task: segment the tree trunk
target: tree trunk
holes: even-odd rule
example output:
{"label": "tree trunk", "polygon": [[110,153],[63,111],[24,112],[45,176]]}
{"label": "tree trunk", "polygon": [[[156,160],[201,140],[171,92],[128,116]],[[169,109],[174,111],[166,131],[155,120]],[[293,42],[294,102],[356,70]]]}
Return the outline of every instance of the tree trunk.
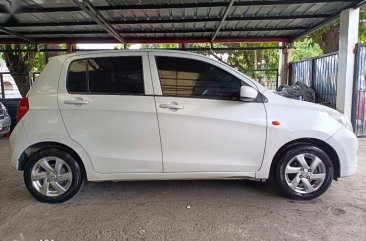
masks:
{"label": "tree trunk", "polygon": [[[4,58],[8,69],[12,76],[17,86],[21,96],[25,97],[30,88],[29,77],[29,73],[30,69],[29,64],[30,59],[29,58],[29,53],[15,52],[4,52],[3,55]],[[10,51],[13,50],[19,50],[21,49],[20,45],[5,45],[5,49]]]}
{"label": "tree trunk", "polygon": [[29,77],[28,71],[27,73],[23,74],[17,74],[13,73],[12,76],[17,86],[21,96],[24,97],[26,96],[30,88]]}
{"label": "tree trunk", "polygon": [[330,29],[322,33],[319,40],[317,41],[321,49],[323,50],[324,54],[326,54],[338,51],[339,49],[339,28],[340,28],[339,24],[335,24],[330,26]]}

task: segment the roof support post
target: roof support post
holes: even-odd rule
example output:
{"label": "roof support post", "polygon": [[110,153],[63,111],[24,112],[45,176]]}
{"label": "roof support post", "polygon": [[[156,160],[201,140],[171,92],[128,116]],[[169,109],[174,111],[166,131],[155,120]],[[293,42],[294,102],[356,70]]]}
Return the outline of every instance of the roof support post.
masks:
{"label": "roof support post", "polygon": [[358,41],[359,12],[359,8],[355,9],[351,8],[345,10],[341,12],[340,19],[339,51],[339,53],[337,83],[336,109],[341,112],[345,114],[351,120],[352,103],[354,72],[355,55],[354,52],[355,47]]}
{"label": "roof support post", "polygon": [[289,81],[289,61],[291,57],[291,49],[289,48],[289,44],[287,43],[281,42],[283,43],[280,43],[279,58],[279,77],[278,75],[279,81],[279,85],[286,85],[290,84]]}
{"label": "roof support post", "polygon": [[71,53],[74,51],[72,50],[76,48],[76,44],[67,44],[67,53]]}
{"label": "roof support post", "polygon": [[215,42],[214,41],[218,34],[228,14],[235,1],[236,0],[231,0],[225,11],[217,28],[214,34],[211,39],[211,42]]}

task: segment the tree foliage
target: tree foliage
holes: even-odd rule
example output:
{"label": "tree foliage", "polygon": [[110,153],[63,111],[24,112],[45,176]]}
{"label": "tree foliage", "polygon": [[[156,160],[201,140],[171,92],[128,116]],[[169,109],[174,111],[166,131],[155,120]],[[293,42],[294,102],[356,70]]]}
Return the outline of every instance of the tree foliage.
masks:
{"label": "tree foliage", "polygon": [[320,47],[318,43],[314,42],[313,39],[309,38],[304,38],[303,40],[295,42],[292,49],[291,61],[297,61],[305,59],[319,56],[323,55],[323,51]]}

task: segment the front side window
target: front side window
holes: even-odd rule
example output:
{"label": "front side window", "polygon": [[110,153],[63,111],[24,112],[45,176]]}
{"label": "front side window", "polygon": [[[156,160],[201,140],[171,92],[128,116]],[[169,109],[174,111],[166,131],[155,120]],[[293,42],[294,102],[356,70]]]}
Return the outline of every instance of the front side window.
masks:
{"label": "front side window", "polygon": [[140,95],[144,94],[144,84],[143,75],[142,58],[138,56],[128,56],[124,57],[113,57],[93,58],[74,61],[70,64],[67,84],[67,88],[70,93],[108,94],[121,94]]}
{"label": "front side window", "polygon": [[225,71],[215,66],[205,62],[186,58],[168,57],[160,57],[156,57],[156,61],[163,95],[169,96],[186,97],[207,98],[229,100],[240,100],[240,88],[242,84],[239,79]]}

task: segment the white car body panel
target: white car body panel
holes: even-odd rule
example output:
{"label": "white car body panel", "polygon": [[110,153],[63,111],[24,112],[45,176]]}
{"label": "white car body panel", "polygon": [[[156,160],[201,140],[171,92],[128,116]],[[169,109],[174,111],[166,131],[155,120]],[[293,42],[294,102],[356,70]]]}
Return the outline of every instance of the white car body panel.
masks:
{"label": "white car body panel", "polygon": [[[340,123],[332,118],[327,112],[332,112],[335,110],[315,104],[297,101],[285,98],[273,93],[267,91],[264,93],[269,100],[268,103],[265,103],[268,121],[267,138],[267,144],[262,166],[258,171],[256,177],[259,178],[268,178],[271,164],[274,157],[277,152],[281,147],[290,142],[298,139],[311,138],[325,141],[337,132],[340,128],[344,127]],[[281,125],[277,126],[272,124],[272,121],[279,121]]]}
{"label": "white car body panel", "polygon": [[[60,56],[52,58],[33,86],[28,94],[30,109],[15,128],[10,138],[11,162],[16,169],[21,169],[19,162],[21,156],[30,146],[44,142],[58,143],[69,147],[78,154],[85,167],[88,181],[124,180],[181,179],[247,178],[268,179],[273,159],[278,150],[287,143],[299,139],[310,138],[324,141],[336,151],[340,161],[340,176],[350,176],[356,171],[357,163],[356,157],[357,139],[354,134],[328,114],[336,111],[322,106],[309,103],[290,100],[269,92],[263,87],[226,65],[195,54],[175,51],[113,51],[93,52]],[[147,56],[155,54],[194,58],[211,63],[233,74],[261,92],[269,101],[264,103],[246,103],[226,101],[185,98],[163,97],[154,61],[148,61]],[[66,92],[66,80],[68,64],[73,59],[92,57],[104,57],[140,54],[144,56],[145,96],[81,96],[90,101],[89,109],[80,114],[80,107],[66,106],[62,103],[72,96]],[[186,109],[171,113],[167,110],[157,110],[156,106],[173,100],[183,104]],[[250,113],[245,120],[240,118],[243,113]],[[272,121],[280,121],[280,126],[272,126]],[[244,150],[240,148],[240,142],[245,142]],[[128,114],[125,118],[119,117],[120,113]],[[188,148],[182,144],[189,142]],[[223,108],[229,108],[222,113]],[[128,136],[128,141],[122,137]]]}

